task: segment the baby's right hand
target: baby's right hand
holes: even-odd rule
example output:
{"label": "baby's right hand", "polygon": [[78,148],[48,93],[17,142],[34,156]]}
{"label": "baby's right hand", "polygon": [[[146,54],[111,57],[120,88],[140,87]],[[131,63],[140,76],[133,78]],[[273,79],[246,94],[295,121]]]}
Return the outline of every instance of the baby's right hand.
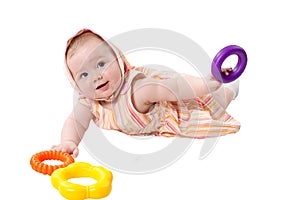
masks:
{"label": "baby's right hand", "polygon": [[74,142],[70,141],[66,141],[68,142],[64,142],[58,145],[54,145],[50,148],[53,150],[55,150],[65,152],[73,155],[74,159],[75,158],[78,156],[79,152],[77,145]]}

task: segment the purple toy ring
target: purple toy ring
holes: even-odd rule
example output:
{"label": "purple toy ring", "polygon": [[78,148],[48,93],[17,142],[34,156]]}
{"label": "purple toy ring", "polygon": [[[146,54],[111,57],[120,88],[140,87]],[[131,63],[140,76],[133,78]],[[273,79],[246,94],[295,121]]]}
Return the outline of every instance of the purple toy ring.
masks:
{"label": "purple toy ring", "polygon": [[[212,64],[211,69],[212,74],[216,80],[221,81],[219,82],[227,83],[231,82],[235,80],[242,74],[246,67],[247,61],[247,55],[244,49],[236,45],[230,45],[220,50],[217,54],[213,60]],[[238,56],[238,62],[237,64],[230,73],[229,75],[225,75],[221,70],[222,65],[225,59],[231,55],[233,55],[234,54]]]}

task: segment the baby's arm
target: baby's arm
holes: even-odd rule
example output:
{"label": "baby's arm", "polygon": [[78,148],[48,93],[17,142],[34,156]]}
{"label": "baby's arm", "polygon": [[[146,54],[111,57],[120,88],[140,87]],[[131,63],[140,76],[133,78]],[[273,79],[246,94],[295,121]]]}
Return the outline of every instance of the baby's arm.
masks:
{"label": "baby's arm", "polygon": [[86,131],[93,116],[90,110],[84,105],[78,102],[69,116],[66,120],[63,127],[61,135],[61,143],[58,145],[52,147],[52,149],[57,149],[55,150],[63,151],[68,153],[73,154],[74,157],[77,157],[79,152],[78,150],[78,146],[83,136]]}
{"label": "baby's arm", "polygon": [[160,80],[160,79],[147,78],[141,79],[135,83],[137,83],[135,92],[138,92],[136,96],[140,96],[142,102],[147,103],[154,103],[160,101],[176,101],[186,99],[190,99],[201,96],[206,95],[215,91],[221,86],[221,83],[212,77],[211,75],[206,77],[199,77],[183,74],[179,74],[173,78]]}

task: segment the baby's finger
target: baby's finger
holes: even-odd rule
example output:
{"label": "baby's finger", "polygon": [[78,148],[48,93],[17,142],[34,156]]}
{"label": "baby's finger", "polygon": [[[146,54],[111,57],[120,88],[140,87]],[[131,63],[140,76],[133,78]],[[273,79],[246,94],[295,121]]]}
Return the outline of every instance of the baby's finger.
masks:
{"label": "baby's finger", "polygon": [[51,148],[51,150],[61,151],[61,148],[63,148],[59,145],[53,145]]}
{"label": "baby's finger", "polygon": [[73,155],[74,158],[78,157],[79,152],[78,148],[75,148],[72,155]]}
{"label": "baby's finger", "polygon": [[60,151],[64,152],[68,152],[67,151],[65,148],[61,148]]}

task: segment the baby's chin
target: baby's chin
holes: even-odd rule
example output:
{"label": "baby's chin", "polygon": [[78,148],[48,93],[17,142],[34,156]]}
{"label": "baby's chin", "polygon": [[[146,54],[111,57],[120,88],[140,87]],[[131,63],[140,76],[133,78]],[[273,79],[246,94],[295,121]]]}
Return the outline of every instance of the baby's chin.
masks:
{"label": "baby's chin", "polygon": [[113,93],[114,92],[108,91],[104,92],[106,93],[101,93],[101,95],[96,93],[93,97],[94,100],[100,100],[98,99],[103,100],[108,100],[112,97]]}
{"label": "baby's chin", "polygon": [[95,100],[104,100],[102,101],[108,100],[106,101],[111,100],[109,99],[113,96],[111,95],[109,96],[96,96],[92,98]]}

